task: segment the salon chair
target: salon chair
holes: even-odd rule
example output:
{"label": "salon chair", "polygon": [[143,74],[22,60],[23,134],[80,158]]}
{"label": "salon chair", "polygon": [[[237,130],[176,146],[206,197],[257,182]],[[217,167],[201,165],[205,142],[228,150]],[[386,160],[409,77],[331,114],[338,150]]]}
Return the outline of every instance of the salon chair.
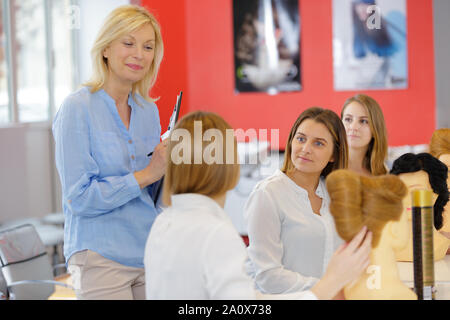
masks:
{"label": "salon chair", "polygon": [[32,224],[25,224],[6,229],[0,230],[0,264],[1,272],[4,283],[5,298],[13,300],[39,300],[46,299],[55,291],[55,285],[61,286],[72,289],[71,286],[54,280],[54,268],[51,266],[49,257],[45,246],[35,228]]}

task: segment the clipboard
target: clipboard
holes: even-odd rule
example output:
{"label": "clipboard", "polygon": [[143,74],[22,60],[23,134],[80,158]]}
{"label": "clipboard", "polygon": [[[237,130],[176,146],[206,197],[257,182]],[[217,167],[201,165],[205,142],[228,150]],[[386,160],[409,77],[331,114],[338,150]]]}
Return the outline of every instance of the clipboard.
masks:
{"label": "clipboard", "polygon": [[[183,93],[181,90],[180,93],[177,97],[177,100],[171,117],[169,123],[168,130],[161,136],[162,140],[166,139],[170,134],[171,130],[174,128],[179,116],[180,109],[182,98]],[[155,205],[155,209],[159,207],[159,199],[164,180],[164,175],[157,183],[155,192],[154,193],[154,198],[153,200]],[[153,152],[148,155],[148,156],[152,156]]]}
{"label": "clipboard", "polygon": [[[179,95],[177,97],[176,103],[172,114],[170,118],[168,128],[166,132],[161,136],[161,140],[164,140],[169,136],[171,131],[174,127],[177,121],[179,116],[181,103],[182,99],[183,91],[180,91]],[[147,157],[148,157],[152,156],[153,152],[152,152],[147,155]]]}
{"label": "clipboard", "polygon": [[179,94],[177,97],[177,98],[173,113],[172,114],[169,123],[168,130],[162,136],[163,141],[168,136],[178,120],[180,109],[182,98],[183,93],[181,90]]}

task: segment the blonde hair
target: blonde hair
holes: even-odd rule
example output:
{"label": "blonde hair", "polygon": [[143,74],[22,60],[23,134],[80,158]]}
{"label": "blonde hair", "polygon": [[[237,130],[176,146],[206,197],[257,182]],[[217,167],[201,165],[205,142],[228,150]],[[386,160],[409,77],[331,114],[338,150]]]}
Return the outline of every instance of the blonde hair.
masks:
{"label": "blonde hair", "polygon": [[450,154],[450,128],[443,128],[434,131],[429,145],[430,153],[432,155],[437,158],[444,154]]}
{"label": "blonde hair", "polygon": [[341,114],[341,119],[343,119],[345,109],[351,102],[357,102],[364,107],[368,114],[370,129],[373,137],[369,144],[369,146],[363,162],[364,167],[371,172],[372,175],[382,175],[387,173],[387,169],[384,163],[387,157],[388,147],[387,131],[384,118],[383,113],[378,103],[372,98],[363,94],[358,94],[350,98],[344,103]]}
{"label": "blonde hair", "polygon": [[[171,204],[171,195],[186,193],[196,193],[211,197],[223,195],[229,190],[233,189],[237,185],[240,175],[240,166],[238,161],[237,146],[236,138],[233,135],[233,150],[228,149],[226,143],[223,144],[222,157],[228,159],[231,152],[234,154],[232,163],[215,163],[207,164],[202,157],[201,163],[196,163],[194,157],[194,130],[195,122],[201,121],[201,135],[210,129],[216,129],[220,131],[225,138],[227,130],[232,130],[231,126],[221,117],[214,113],[197,111],[188,114],[181,119],[174,128],[170,140],[167,150],[168,160],[164,181],[163,192],[163,202],[167,205]],[[172,136],[176,131],[184,128],[188,132],[191,139],[188,143],[191,147],[190,161],[187,163],[183,162],[176,164],[172,158],[172,152],[179,141],[172,141]],[[205,142],[201,137],[203,151],[210,142]],[[200,133],[196,131],[195,135]]]}
{"label": "blonde hair", "polygon": [[407,189],[404,183],[396,175],[385,175],[374,177],[365,177],[349,170],[338,170],[331,173],[326,180],[326,185],[331,199],[330,206],[330,211],[334,218],[336,229],[340,237],[346,241],[350,241],[361,229],[364,225],[373,233],[372,246],[375,249],[378,245],[382,230],[387,222],[399,220],[403,209],[402,200],[407,194]]}
{"label": "blonde hair", "polygon": [[332,170],[347,168],[348,166],[348,148],[345,128],[342,123],[337,114],[330,110],[317,107],[312,107],[302,112],[292,127],[286,144],[284,162],[281,171],[286,174],[295,169],[294,165],[291,158],[292,148],[292,142],[296,134],[298,128],[302,122],[308,119],[314,120],[315,122],[323,124],[329,131],[333,139],[333,152],[334,162],[329,162],[321,172],[321,176],[326,177]]}
{"label": "blonde hair", "polygon": [[125,5],[117,8],[109,14],[98,34],[91,50],[91,55],[93,66],[93,72],[90,80],[82,85],[90,87],[92,93],[96,92],[104,86],[108,75],[108,67],[107,60],[103,55],[104,50],[114,41],[121,37],[134,31],[145,25],[151,25],[155,33],[155,51],[153,60],[148,73],[139,81],[132,85],[132,93],[141,95],[146,101],[156,101],[157,99],[150,98],[149,93],[156,81],[159,69],[164,53],[164,49],[162,37],[159,24],[152,14],[143,7],[135,5]]}

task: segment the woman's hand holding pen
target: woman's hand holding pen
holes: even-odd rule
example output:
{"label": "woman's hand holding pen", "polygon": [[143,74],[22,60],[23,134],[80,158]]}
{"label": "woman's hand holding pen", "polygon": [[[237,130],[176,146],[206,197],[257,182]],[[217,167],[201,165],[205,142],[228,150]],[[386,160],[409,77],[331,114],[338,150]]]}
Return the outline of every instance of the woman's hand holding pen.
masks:
{"label": "woman's hand holding pen", "polygon": [[167,160],[167,150],[168,138],[159,143],[155,148],[152,154],[151,161],[145,169],[138,171],[134,173],[136,179],[139,185],[142,189],[155,182],[159,180],[164,176],[166,168]]}

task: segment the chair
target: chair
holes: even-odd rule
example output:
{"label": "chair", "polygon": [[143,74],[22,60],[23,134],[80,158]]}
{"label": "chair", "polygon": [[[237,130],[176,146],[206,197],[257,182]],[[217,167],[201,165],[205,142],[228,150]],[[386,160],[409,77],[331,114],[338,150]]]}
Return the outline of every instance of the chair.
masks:
{"label": "chair", "polygon": [[[52,264],[56,267],[62,267],[61,260],[62,260],[59,255],[59,251],[62,251],[62,247],[64,240],[64,230],[62,226],[46,224],[46,220],[42,219],[34,218],[28,218],[22,219],[14,220],[4,223],[0,226],[0,232],[4,230],[11,229],[22,225],[29,224],[33,225],[37,232],[39,237],[42,241],[46,247],[52,250]],[[57,272],[55,267],[55,276],[60,274],[62,272]]]}
{"label": "chair", "polygon": [[26,224],[5,230],[0,231],[0,266],[7,288],[6,297],[10,299],[23,300],[37,300],[46,299],[55,291],[55,285],[59,285],[64,287],[74,289],[70,286],[53,280],[53,272],[46,249],[34,226],[30,224]]}
{"label": "chair", "polygon": [[6,282],[1,271],[0,272],[0,300],[6,300],[7,287]]}

